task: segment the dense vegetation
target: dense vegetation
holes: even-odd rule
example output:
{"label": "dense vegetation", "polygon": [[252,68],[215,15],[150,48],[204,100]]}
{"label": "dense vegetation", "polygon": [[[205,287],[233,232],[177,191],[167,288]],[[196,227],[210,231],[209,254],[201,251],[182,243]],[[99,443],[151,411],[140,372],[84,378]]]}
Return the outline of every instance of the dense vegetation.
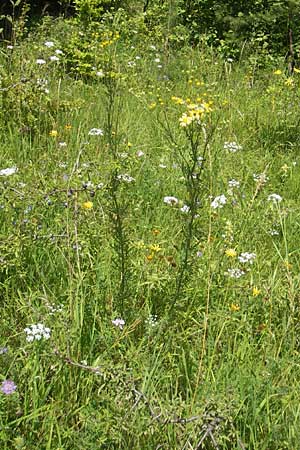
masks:
{"label": "dense vegetation", "polygon": [[[206,1],[122,2],[122,10],[113,2],[78,0],[73,2],[74,13],[55,17],[46,15],[36,22],[24,2],[18,14],[8,19],[12,29],[9,40],[3,41],[0,54],[0,136],[2,144],[0,159],[0,434],[1,450],[163,449],[282,450],[299,449],[300,381],[299,237],[300,215],[299,132],[300,68],[289,72],[285,58],[286,33],[290,24],[279,11],[297,10],[299,2],[212,2]],[[279,17],[285,28],[277,27],[272,40],[265,30],[250,27],[253,14],[267,20],[262,7]],[[205,17],[211,17],[211,26],[201,29]]]}

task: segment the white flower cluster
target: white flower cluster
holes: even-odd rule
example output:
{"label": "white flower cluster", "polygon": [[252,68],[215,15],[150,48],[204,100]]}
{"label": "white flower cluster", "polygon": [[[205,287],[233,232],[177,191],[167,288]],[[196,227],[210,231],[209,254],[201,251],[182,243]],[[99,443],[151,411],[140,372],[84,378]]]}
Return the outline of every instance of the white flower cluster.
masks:
{"label": "white flower cluster", "polygon": [[88,133],[88,135],[97,136],[103,136],[103,134],[104,134],[102,129],[94,128],[92,128]]}
{"label": "white flower cluster", "polygon": [[215,197],[215,198],[211,203],[211,207],[214,209],[222,208],[227,202],[227,199],[223,193],[222,195]]}
{"label": "white flower cluster", "polygon": [[255,261],[256,255],[255,253],[243,252],[245,253],[241,253],[238,257],[238,260],[242,263],[244,264],[247,263],[253,264],[254,259]]}
{"label": "white flower cluster", "polygon": [[149,315],[149,316],[145,321],[146,325],[150,328],[151,328],[155,327],[158,323],[158,319],[157,315]]}
{"label": "white flower cluster", "polygon": [[43,338],[47,340],[49,339],[51,334],[51,330],[40,323],[36,324],[34,324],[24,329],[24,330],[27,335],[26,339],[28,342],[32,342],[35,340],[39,341]]}
{"label": "white flower cluster", "polygon": [[228,273],[231,278],[239,278],[245,274],[246,273],[242,270],[238,268],[231,268],[233,269],[228,269]]}
{"label": "white flower cluster", "polygon": [[0,176],[9,176],[15,174],[18,170],[18,168],[14,166],[14,167],[7,168],[5,169],[1,169],[0,172]]}
{"label": "white flower cluster", "polygon": [[117,176],[117,178],[119,181],[123,181],[127,183],[129,183],[135,181],[135,179],[128,174],[121,174]]}
{"label": "white flower cluster", "polygon": [[235,141],[231,142],[227,142],[227,140],[224,144],[224,149],[230,151],[228,152],[234,153],[240,150],[242,150],[242,146],[237,144]]}
{"label": "white flower cluster", "polygon": [[269,195],[267,200],[270,202],[277,203],[281,202],[282,201],[282,197],[278,194],[274,193]]}
{"label": "white flower cluster", "polygon": [[177,205],[179,201],[178,198],[177,198],[173,196],[165,196],[164,199],[164,203],[168,204],[169,205],[173,206]]}
{"label": "white flower cluster", "polygon": [[228,184],[229,188],[239,188],[240,186],[240,182],[234,179],[232,179],[228,181]]}

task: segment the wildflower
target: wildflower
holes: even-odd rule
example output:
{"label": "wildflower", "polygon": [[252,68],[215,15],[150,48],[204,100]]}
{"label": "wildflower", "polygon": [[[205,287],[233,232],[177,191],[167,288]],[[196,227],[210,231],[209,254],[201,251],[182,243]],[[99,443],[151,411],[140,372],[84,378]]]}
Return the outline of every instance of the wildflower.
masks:
{"label": "wildflower", "polygon": [[289,77],[285,80],[285,85],[289,87],[292,87],[294,85],[294,81],[293,78]]}
{"label": "wildflower", "polygon": [[45,63],[47,62],[43,59],[37,59],[36,62],[36,64],[41,65],[47,64]]}
{"label": "wildflower", "polygon": [[36,324],[34,324],[29,327],[25,328],[24,330],[27,335],[26,339],[28,342],[32,342],[35,340],[39,341],[43,338],[47,340],[50,338],[51,330],[40,323]]}
{"label": "wildflower", "polygon": [[243,147],[242,146],[237,144],[235,141],[231,142],[227,142],[227,140],[224,144],[224,149],[230,151],[228,152],[234,153],[240,150],[242,150]]}
{"label": "wildflower", "polygon": [[158,235],[162,232],[158,229],[153,229],[152,232],[153,235]]}
{"label": "wildflower", "polygon": [[144,152],[140,150],[136,152],[136,156],[139,158],[144,156]]}
{"label": "wildflower", "polygon": [[272,236],[277,236],[279,235],[279,231],[275,229],[270,229],[268,232],[269,235]]}
{"label": "wildflower", "polygon": [[103,131],[102,129],[94,128],[93,128],[89,131],[88,135],[101,136],[103,136]]}
{"label": "wildflower", "polygon": [[157,315],[152,315],[150,314],[148,318],[145,320],[145,324],[150,328],[152,328],[156,326],[158,322],[158,318]]}
{"label": "wildflower", "polygon": [[55,52],[57,55],[63,55],[63,51],[59,49],[56,49]]}
{"label": "wildflower", "polygon": [[241,263],[245,263],[249,262],[251,265],[256,257],[256,255],[255,253],[243,252],[245,253],[241,253],[238,257],[238,259]]}
{"label": "wildflower", "polygon": [[240,310],[240,306],[236,304],[232,303],[230,306],[230,310],[233,312],[236,312]]}
{"label": "wildflower", "polygon": [[87,201],[82,204],[82,208],[86,210],[91,210],[93,207],[93,202],[89,201]]}
{"label": "wildflower", "polygon": [[228,273],[231,278],[239,278],[245,274],[245,272],[238,268],[231,268],[233,269],[228,269]]}
{"label": "wildflower", "polygon": [[278,69],[273,72],[275,76],[276,75],[281,75],[282,73],[283,72],[279,69]]}
{"label": "wildflower", "polygon": [[146,256],[147,261],[149,261],[149,262],[153,260],[154,256],[154,253],[153,252],[147,255]]}
{"label": "wildflower", "polygon": [[50,48],[54,46],[54,42],[52,41],[48,41],[44,43],[45,46],[49,48]]}
{"label": "wildflower", "polygon": [[182,127],[186,127],[192,123],[193,119],[193,118],[185,113],[183,113],[183,114],[180,118],[179,120],[181,128]]}
{"label": "wildflower", "polygon": [[57,144],[61,147],[66,147],[67,145],[67,143],[65,142],[60,142]]}
{"label": "wildflower", "polygon": [[135,181],[135,179],[128,174],[121,174],[117,176],[117,179],[121,181],[123,181],[129,183]]}
{"label": "wildflower", "polygon": [[183,205],[180,209],[181,212],[184,213],[189,213],[190,211],[190,207],[187,205]]}
{"label": "wildflower", "polygon": [[101,70],[100,70],[96,72],[96,76],[100,78],[103,78],[105,75],[103,71]]}
{"label": "wildflower", "polygon": [[154,252],[158,252],[162,250],[162,248],[157,244],[152,244],[154,245],[150,245],[149,248],[151,250]]}
{"label": "wildflower", "polygon": [[6,354],[8,352],[8,348],[6,347],[0,347],[0,355]]}
{"label": "wildflower", "polygon": [[7,45],[7,47],[6,48],[10,50],[13,50],[14,46],[12,45]]}
{"label": "wildflower", "polygon": [[295,73],[300,73],[300,69],[299,69],[295,67],[294,70]]}
{"label": "wildflower", "polygon": [[274,203],[278,203],[282,201],[282,197],[278,194],[275,193],[271,194],[270,194],[267,199],[268,201],[272,201]]}
{"label": "wildflower", "polygon": [[112,320],[112,324],[117,327],[121,329],[122,330],[125,324],[125,321],[121,318],[115,318],[117,319]]}
{"label": "wildflower", "polygon": [[179,201],[178,198],[177,198],[173,196],[167,196],[165,197],[164,198],[164,203],[168,204],[169,205],[173,206],[177,205]]}
{"label": "wildflower", "polygon": [[58,56],[57,55],[53,55],[49,57],[50,61],[55,62],[59,61],[60,60]]}
{"label": "wildflower", "polygon": [[203,252],[200,250],[199,250],[196,252],[196,256],[199,258],[201,258],[203,256]]}
{"label": "wildflower", "polygon": [[1,390],[3,394],[7,395],[11,395],[12,394],[16,391],[17,387],[15,383],[11,380],[4,380],[1,384],[0,390]]}
{"label": "wildflower", "polygon": [[239,188],[240,186],[240,182],[234,179],[228,181],[228,186],[231,188]]}
{"label": "wildflower", "polygon": [[237,256],[237,253],[235,249],[229,248],[227,249],[226,249],[225,253],[227,257],[233,258]]}
{"label": "wildflower", "polygon": [[253,287],[252,292],[253,297],[256,297],[260,295],[261,291],[261,289],[260,291],[257,287]]}
{"label": "wildflower", "polygon": [[264,172],[260,174],[257,174],[253,173],[253,177],[254,181],[262,185],[267,183],[267,182],[269,179]]}
{"label": "wildflower", "polygon": [[18,170],[19,169],[15,166],[13,167],[0,170],[0,176],[9,176],[16,173]]}
{"label": "wildflower", "polygon": [[211,203],[211,207],[214,209],[222,208],[227,202],[227,199],[223,193],[222,195],[215,197],[215,198]]}
{"label": "wildflower", "polygon": [[56,130],[52,130],[49,132],[49,136],[54,137],[56,137],[58,135],[58,131]]}

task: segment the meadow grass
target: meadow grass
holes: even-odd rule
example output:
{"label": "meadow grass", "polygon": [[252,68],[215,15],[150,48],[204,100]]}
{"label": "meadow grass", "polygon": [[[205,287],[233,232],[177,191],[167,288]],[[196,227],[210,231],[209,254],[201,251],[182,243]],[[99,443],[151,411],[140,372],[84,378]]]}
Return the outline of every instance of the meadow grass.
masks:
{"label": "meadow grass", "polygon": [[[72,22],[47,20],[12,48],[1,48],[1,83],[2,107],[0,129],[2,148],[0,156],[1,216],[1,352],[0,433],[1,449],[220,449],[287,450],[299,448],[299,225],[299,74],[286,75],[281,62],[258,70],[253,61],[232,62],[219,58],[208,48],[167,49],[160,43],[134,33],[127,39],[115,35],[115,25],[106,25],[86,53],[92,55],[97,65],[88,69],[92,75],[72,72],[77,54],[68,41],[68,33],[77,33]],[[189,123],[182,123],[192,110],[196,117]]]}

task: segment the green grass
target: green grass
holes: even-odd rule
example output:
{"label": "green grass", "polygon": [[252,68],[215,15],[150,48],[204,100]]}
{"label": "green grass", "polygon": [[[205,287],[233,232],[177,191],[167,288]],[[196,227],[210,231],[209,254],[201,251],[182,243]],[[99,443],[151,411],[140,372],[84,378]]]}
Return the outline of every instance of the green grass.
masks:
{"label": "green grass", "polygon": [[[186,48],[167,52],[159,41],[154,51],[146,37],[122,38],[102,47],[104,33],[93,40],[97,69],[105,70],[106,77],[70,75],[76,49],[68,39],[68,31],[77,27],[67,22],[48,20],[10,50],[1,48],[1,140],[0,169],[17,166],[17,174],[0,177],[1,262],[0,283],[1,312],[0,346],[9,349],[1,355],[0,381],[13,380],[18,389],[10,395],[0,392],[0,449],[191,449],[282,450],[299,449],[299,249],[299,106],[300,75],[295,72],[291,86],[285,74],[273,74],[280,64],[255,71],[248,61],[229,64],[206,49]],[[197,102],[213,100],[213,111],[198,124],[180,128],[179,119],[188,106],[175,104],[172,96]],[[28,343],[24,329],[39,322],[51,329],[51,338]],[[205,148],[205,157],[196,182],[191,168]],[[189,214],[179,209],[196,196],[193,224]],[[213,209],[211,202],[224,193],[228,202],[221,208]],[[252,264],[237,260],[243,252],[256,253]],[[224,149],[225,142],[235,142],[242,147],[234,153]],[[59,63],[48,61],[56,48],[63,50]],[[171,206],[163,202],[166,196],[177,196],[179,205]],[[227,269],[243,269],[241,278],[231,278]],[[48,79],[47,93],[36,86],[39,79]],[[191,144],[199,132],[200,141],[192,156]],[[266,175],[266,183],[253,180],[253,173]],[[283,197],[281,202],[268,201],[268,196],[275,193]],[[103,136],[88,135],[91,128],[103,129]],[[206,148],[202,132],[203,123],[210,138]],[[132,182],[118,181],[119,174],[134,177]],[[122,329],[112,323],[116,317],[126,321]],[[228,180],[239,180],[239,187],[228,188]],[[54,40],[56,46],[48,49],[43,42]],[[36,58],[45,58],[46,64],[36,65]]]}

